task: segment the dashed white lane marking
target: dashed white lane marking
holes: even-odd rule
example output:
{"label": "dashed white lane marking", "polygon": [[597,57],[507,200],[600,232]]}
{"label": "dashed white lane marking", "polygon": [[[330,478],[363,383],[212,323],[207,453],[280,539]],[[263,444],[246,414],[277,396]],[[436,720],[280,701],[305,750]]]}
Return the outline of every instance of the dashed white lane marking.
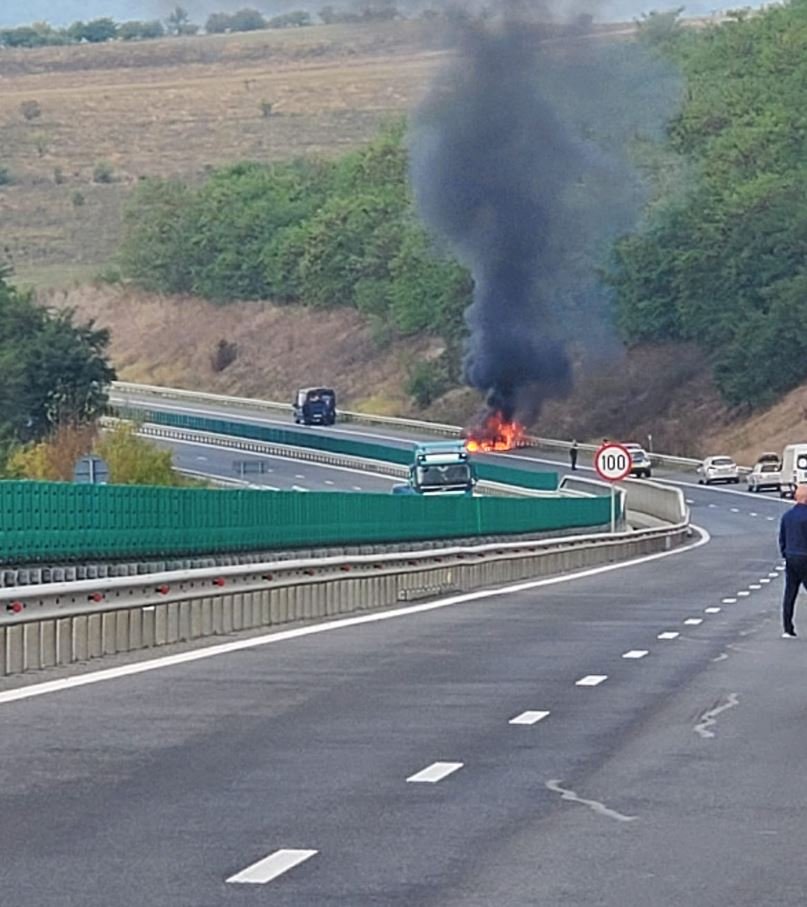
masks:
{"label": "dashed white lane marking", "polygon": [[295,474],[295,479],[299,480],[303,480],[305,479],[305,475],[301,474],[297,474],[296,476]]}
{"label": "dashed white lane marking", "polygon": [[684,620],[685,625],[695,626],[701,624],[704,620],[701,618],[689,618]]}
{"label": "dashed white lane marking", "polygon": [[728,701],[722,705],[714,708],[706,712],[702,715],[699,723],[694,727],[694,731],[700,735],[703,739],[715,738],[715,733],[709,728],[716,723],[716,717],[721,713],[737,705],[739,701],[736,693],[732,693],[728,695]]}
{"label": "dashed white lane marking", "polygon": [[786,568],[782,565],[775,567],[775,570],[779,573],[783,572],[785,569]]}
{"label": "dashed white lane marking", "polygon": [[671,631],[666,631],[658,634],[657,638],[660,640],[671,640],[675,639],[679,637],[679,632]]}
{"label": "dashed white lane marking", "polygon": [[709,503],[708,506],[710,508],[716,508],[717,506],[717,505],[713,503]]}
{"label": "dashed white lane marking", "polygon": [[765,520],[769,521],[773,521],[776,519],[773,517],[769,516],[765,518],[767,519]]}
{"label": "dashed white lane marking", "polygon": [[324,484],[327,485],[332,486],[336,483],[332,480],[324,480]]}
{"label": "dashed white lane marking", "polygon": [[761,585],[757,583],[758,584],[749,584],[749,590],[759,590],[761,589]]}
{"label": "dashed white lane marking", "polygon": [[730,508],[730,511],[733,513],[740,513],[739,508]]}
{"label": "dashed white lane marking", "polygon": [[779,574],[776,572],[770,572],[768,575],[768,577],[772,579],[777,578]]}
{"label": "dashed white lane marking", "polygon": [[755,512],[751,512],[750,511],[749,516],[753,517],[757,517],[759,515]]}
{"label": "dashed white lane marking", "polygon": [[591,687],[599,685],[607,679],[607,675],[586,675],[575,682],[575,685],[582,686],[591,686]]}
{"label": "dashed white lane marking", "polygon": [[724,604],[733,604],[737,602],[737,598],[733,597],[727,597],[720,600]]}
{"label": "dashed white lane marking", "polygon": [[710,542],[711,537],[705,529],[692,525],[699,538],[694,543],[667,551],[641,556],[628,561],[584,569],[573,573],[522,582],[491,590],[487,589],[455,595],[422,604],[412,605],[375,613],[327,621],[309,626],[274,632],[247,639],[241,639],[116,667],[92,671],[70,677],[30,684],[23,687],[0,692],[0,704],[10,703],[77,688],[173,667],[263,646],[364,625],[398,619],[477,601],[558,585],[629,568],[688,553]]}
{"label": "dashed white lane marking", "polygon": [[416,783],[436,783],[463,767],[464,764],[460,762],[435,762],[406,779],[407,782]]}
{"label": "dashed white lane marking", "polygon": [[312,857],[319,852],[315,850],[289,849],[278,850],[227,879],[226,883],[241,884],[265,884]]}
{"label": "dashed white lane marking", "polygon": [[711,614],[716,614],[721,612],[721,608],[717,607],[708,607],[704,609],[704,613]]}
{"label": "dashed white lane marking", "polygon": [[355,485],[351,488],[355,491],[362,491],[362,487],[360,486]]}
{"label": "dashed white lane marking", "polygon": [[649,654],[649,650],[630,650],[622,654],[622,658],[629,659],[639,659],[644,657]]}
{"label": "dashed white lane marking", "polygon": [[685,499],[685,502],[690,505],[691,505],[695,503],[694,500],[690,499]]}
{"label": "dashed white lane marking", "polygon": [[204,456],[196,456],[195,459],[200,462],[207,462],[208,458]]}
{"label": "dashed white lane marking", "polygon": [[599,815],[617,820],[623,822],[629,822],[634,821],[637,817],[623,814],[606,806],[601,802],[580,797],[575,791],[561,787],[561,780],[550,780],[546,782],[546,787],[553,792],[560,793],[563,800],[579,803],[588,807]]}
{"label": "dashed white lane marking", "polygon": [[762,584],[769,584],[771,581],[771,579],[767,577],[764,577],[759,579],[759,583]]}
{"label": "dashed white lane marking", "polygon": [[738,598],[739,597],[747,597],[751,595],[750,591],[746,590],[742,590],[737,593]]}
{"label": "dashed white lane marking", "polygon": [[532,725],[545,718],[551,713],[545,710],[528,710],[510,719],[508,723],[514,725]]}

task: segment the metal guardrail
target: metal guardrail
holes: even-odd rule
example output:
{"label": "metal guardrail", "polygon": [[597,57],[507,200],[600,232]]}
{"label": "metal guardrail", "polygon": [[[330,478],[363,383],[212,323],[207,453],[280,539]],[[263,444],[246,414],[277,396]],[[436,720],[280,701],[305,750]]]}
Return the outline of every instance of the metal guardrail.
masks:
{"label": "metal guardrail", "polygon": [[659,529],[550,539],[413,551],[379,555],[276,561],[246,566],[226,567],[0,590],[0,675],[19,673],[109,655],[254,628],[279,626],[291,622],[321,620],[451,593],[459,593],[575,570],[669,549],[685,540],[689,532],[688,522]]}
{"label": "metal guardrail", "polygon": [[[290,413],[292,408],[290,404],[259,400],[149,385],[145,385],[123,382],[114,382],[111,399],[120,394],[123,402],[132,405],[125,397],[127,393],[166,399],[171,399],[227,406],[237,406],[258,411]],[[340,410],[338,416],[340,421],[382,426],[386,425],[419,432],[459,438],[464,430],[459,426],[396,417],[380,416],[350,411]],[[655,452],[649,453],[652,464],[687,469],[696,468],[702,461],[698,459],[674,456]],[[573,442],[536,436],[527,436],[527,446],[553,451],[568,451]],[[581,443],[577,447],[582,452],[594,453],[598,445]]]}

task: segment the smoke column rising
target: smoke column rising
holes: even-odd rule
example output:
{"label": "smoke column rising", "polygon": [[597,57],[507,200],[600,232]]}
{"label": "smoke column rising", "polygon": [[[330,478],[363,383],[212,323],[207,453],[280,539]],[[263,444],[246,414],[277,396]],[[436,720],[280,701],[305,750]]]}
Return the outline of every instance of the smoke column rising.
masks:
{"label": "smoke column rising", "polygon": [[[624,92],[627,84],[651,74],[635,72],[635,62],[618,73],[621,55],[606,54],[607,65],[593,64],[591,42],[568,42],[568,48],[541,41],[558,35],[509,8],[494,22],[467,22],[460,27],[457,58],[447,69],[415,116],[410,138],[412,183],[419,212],[433,231],[445,238],[475,279],[474,299],[465,316],[470,333],[465,362],[465,381],[485,394],[489,411],[530,421],[536,417],[544,400],[565,395],[571,388],[572,370],[567,348],[569,340],[593,334],[591,321],[603,322],[607,316],[603,290],[597,287],[595,258],[613,236],[629,228],[642,202],[622,147],[617,154],[589,136],[596,128],[611,129],[607,123],[594,123],[608,114],[608,104],[600,104],[605,91]],[[616,99],[617,106],[632,103],[624,94]]]}

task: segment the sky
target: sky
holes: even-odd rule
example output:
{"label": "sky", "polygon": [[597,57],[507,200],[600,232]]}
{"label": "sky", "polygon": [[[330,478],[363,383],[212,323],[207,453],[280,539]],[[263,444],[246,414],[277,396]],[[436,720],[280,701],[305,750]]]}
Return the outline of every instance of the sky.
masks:
{"label": "sky", "polygon": [[[86,21],[97,17],[108,16],[116,20],[165,18],[178,0],[0,0],[0,27],[10,27],[44,20],[60,27],[80,19]],[[192,21],[202,25],[209,13],[248,7],[256,8],[268,15],[284,9],[297,8],[317,9],[327,4],[344,5],[337,0],[302,0],[296,3],[291,0],[180,0],[181,5],[190,13]],[[608,19],[618,18],[628,21],[639,15],[642,10],[660,10],[674,8],[679,5],[686,5],[686,15],[704,15],[716,10],[748,5],[736,0],[685,0],[680,4],[674,0],[610,0]]]}

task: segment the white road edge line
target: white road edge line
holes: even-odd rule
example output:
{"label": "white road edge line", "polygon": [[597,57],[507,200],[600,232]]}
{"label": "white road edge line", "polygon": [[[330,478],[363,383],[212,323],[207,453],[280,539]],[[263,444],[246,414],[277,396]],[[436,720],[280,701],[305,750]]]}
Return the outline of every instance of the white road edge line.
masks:
{"label": "white road edge line", "polygon": [[318,850],[282,849],[276,851],[259,861],[230,877],[226,879],[226,883],[239,884],[265,884],[317,854]]}
{"label": "white road edge line", "polygon": [[436,783],[463,767],[464,763],[460,762],[435,762],[418,772],[405,779],[407,783]]}
{"label": "white road edge line", "polygon": [[608,675],[587,675],[575,681],[575,685],[580,686],[592,687],[597,686],[602,683],[607,679]]}
{"label": "white road edge line", "polygon": [[516,716],[508,721],[509,724],[514,725],[532,725],[545,718],[551,713],[547,710],[528,710]]}
{"label": "white road edge line", "polygon": [[242,639],[117,667],[98,670],[75,676],[26,685],[20,688],[0,692],[0,704],[12,702],[188,663],[253,648],[326,632],[413,615],[469,602],[493,598],[586,578],[690,552],[710,542],[711,538],[707,530],[693,525],[692,529],[700,536],[693,544],[621,562],[599,566],[564,575],[523,582],[497,589],[480,590],[421,604],[350,617],[283,631],[278,631],[247,639]]}

